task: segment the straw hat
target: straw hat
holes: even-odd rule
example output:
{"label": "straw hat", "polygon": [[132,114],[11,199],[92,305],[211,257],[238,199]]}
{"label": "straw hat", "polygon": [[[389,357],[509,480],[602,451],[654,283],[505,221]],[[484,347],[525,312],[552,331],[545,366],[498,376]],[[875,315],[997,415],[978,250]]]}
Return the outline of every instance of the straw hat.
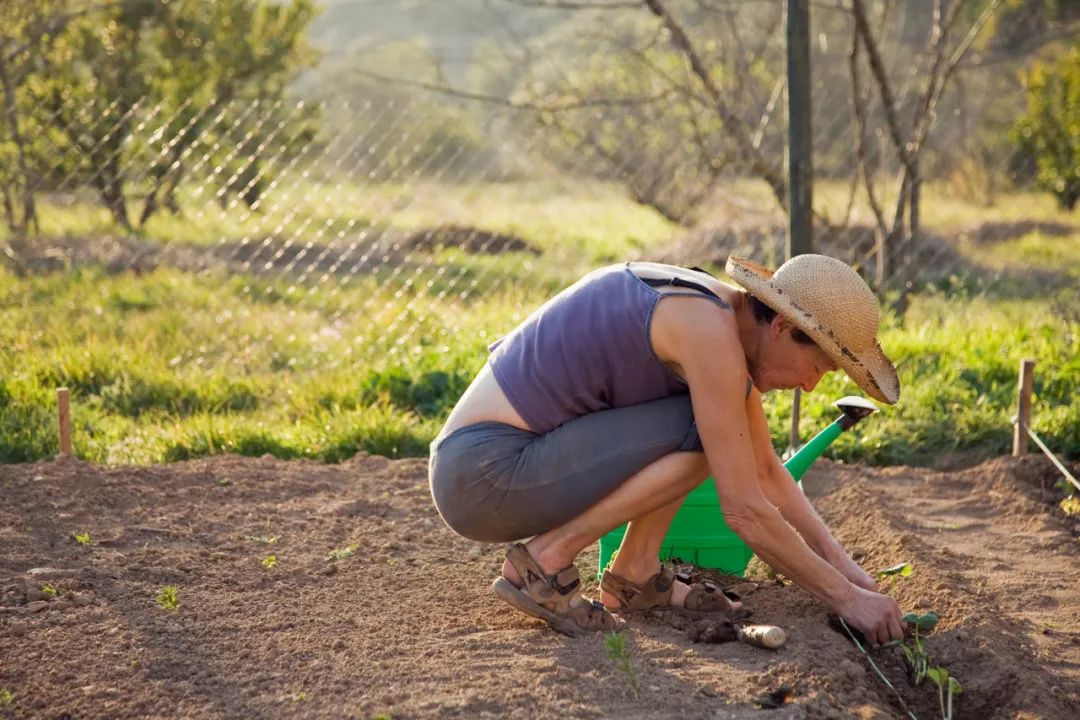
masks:
{"label": "straw hat", "polygon": [[745,258],[730,256],[726,264],[726,273],[749,292],[803,331],[846,372],[857,385],[876,399],[893,405],[899,399],[900,387],[895,368],[876,339],[880,318],[877,301],[872,291],[854,269],[840,260],[816,254],[794,256],[774,272]]}

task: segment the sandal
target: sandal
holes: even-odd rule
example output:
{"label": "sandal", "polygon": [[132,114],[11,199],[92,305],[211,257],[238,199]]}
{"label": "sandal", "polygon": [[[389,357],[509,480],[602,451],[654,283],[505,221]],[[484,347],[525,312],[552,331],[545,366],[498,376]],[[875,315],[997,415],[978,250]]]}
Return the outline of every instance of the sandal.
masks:
{"label": "sandal", "polygon": [[[708,613],[721,612],[735,619],[750,617],[751,611],[746,608],[734,609],[732,602],[711,580],[690,584],[688,575],[677,575],[671,567],[663,565],[660,571],[640,584],[634,583],[608,570],[604,571],[601,583],[601,589],[615,596],[621,604],[618,612],[641,612],[660,609],[696,616]],[[683,607],[671,606],[671,598],[676,578],[691,587]]]}
{"label": "sandal", "polygon": [[622,623],[596,600],[571,605],[571,600],[580,596],[575,590],[580,586],[580,575],[573,564],[552,575],[546,574],[528,552],[522,543],[512,545],[506,556],[524,581],[524,588],[519,588],[503,576],[498,578],[492,583],[492,591],[502,599],[528,615],[541,619],[558,632],[571,636],[577,636],[590,632],[621,629]]}

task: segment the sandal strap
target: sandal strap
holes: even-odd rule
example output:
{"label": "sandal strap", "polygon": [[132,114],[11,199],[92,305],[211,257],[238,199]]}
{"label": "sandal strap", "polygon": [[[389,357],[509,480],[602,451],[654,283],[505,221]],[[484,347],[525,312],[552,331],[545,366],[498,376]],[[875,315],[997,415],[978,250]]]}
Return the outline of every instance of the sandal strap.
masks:
{"label": "sandal strap", "polygon": [[547,574],[531,555],[523,544],[517,542],[508,550],[507,558],[523,579],[525,591],[537,602],[556,610],[569,607],[569,602],[580,585],[580,575],[575,565],[571,565],[551,575]]}
{"label": "sandal strap", "polygon": [[621,606],[628,609],[643,610],[658,606],[670,605],[675,576],[674,570],[665,564],[660,571],[640,584],[634,583],[608,570],[605,571],[601,580],[601,589],[610,593],[618,599]]}

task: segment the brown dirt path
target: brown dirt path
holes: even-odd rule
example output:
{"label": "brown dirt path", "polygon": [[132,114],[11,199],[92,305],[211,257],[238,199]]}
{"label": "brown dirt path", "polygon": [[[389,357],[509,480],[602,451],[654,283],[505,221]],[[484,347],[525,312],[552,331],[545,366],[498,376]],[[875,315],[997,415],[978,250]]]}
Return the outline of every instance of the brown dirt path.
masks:
{"label": "brown dirt path", "polygon": [[[486,589],[501,561],[501,549],[457,538],[443,526],[428,498],[425,461],[361,457],[337,466],[229,456],[172,465],[107,469],[72,461],[0,467],[0,689],[12,694],[0,718],[232,718],[323,717],[602,718],[900,718],[902,712],[852,644],[827,626],[825,609],[796,586],[767,583],[747,600],[758,618],[786,628],[788,645],[775,653],[737,644],[694,644],[682,632],[657,621],[637,621],[627,633],[641,697],[607,658],[602,637],[567,639],[497,603]],[[904,609],[931,606],[943,619],[927,646],[965,685],[960,718],[1080,718],[1080,579],[1077,528],[1050,503],[1054,470],[1034,456],[1021,462],[1003,458],[953,474],[906,468],[875,470],[822,462],[807,479],[808,490],[826,521],[871,570],[908,559],[917,569],[895,591]],[[894,648],[873,653],[920,720],[938,717],[934,687],[908,688]],[[755,708],[754,699],[783,685],[793,688],[792,703],[768,712]],[[155,595],[165,585],[177,586],[181,606],[171,613],[156,605]],[[353,555],[331,562],[326,554],[352,546]],[[595,567],[595,549],[578,562],[583,571]],[[90,532],[88,548],[74,543],[72,532]],[[58,597],[33,600],[47,582]],[[278,560],[272,569],[261,564],[270,554]],[[54,568],[34,577],[31,568]]]}

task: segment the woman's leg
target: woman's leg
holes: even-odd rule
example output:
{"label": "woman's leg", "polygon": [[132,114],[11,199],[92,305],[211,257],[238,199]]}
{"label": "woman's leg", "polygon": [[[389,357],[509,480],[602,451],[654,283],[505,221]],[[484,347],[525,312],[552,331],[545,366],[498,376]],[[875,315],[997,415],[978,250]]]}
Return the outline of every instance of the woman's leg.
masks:
{"label": "woman's leg", "polygon": [[[629,520],[629,525],[611,570],[632,582],[643,582],[656,573],[659,567],[659,550],[671,522],[688,493],[703,482],[709,471],[703,452],[675,452],[667,455],[645,467],[597,503],[566,523],[534,537],[525,546],[546,572],[552,573],[571,564],[583,549],[614,528]],[[671,601],[675,606],[681,605],[690,589],[687,585],[676,581]],[[521,579],[508,561],[503,568],[503,575],[513,583],[520,584]],[[603,592],[601,600],[614,610],[620,605],[615,598]],[[732,609],[737,610],[740,604],[734,603]]]}

